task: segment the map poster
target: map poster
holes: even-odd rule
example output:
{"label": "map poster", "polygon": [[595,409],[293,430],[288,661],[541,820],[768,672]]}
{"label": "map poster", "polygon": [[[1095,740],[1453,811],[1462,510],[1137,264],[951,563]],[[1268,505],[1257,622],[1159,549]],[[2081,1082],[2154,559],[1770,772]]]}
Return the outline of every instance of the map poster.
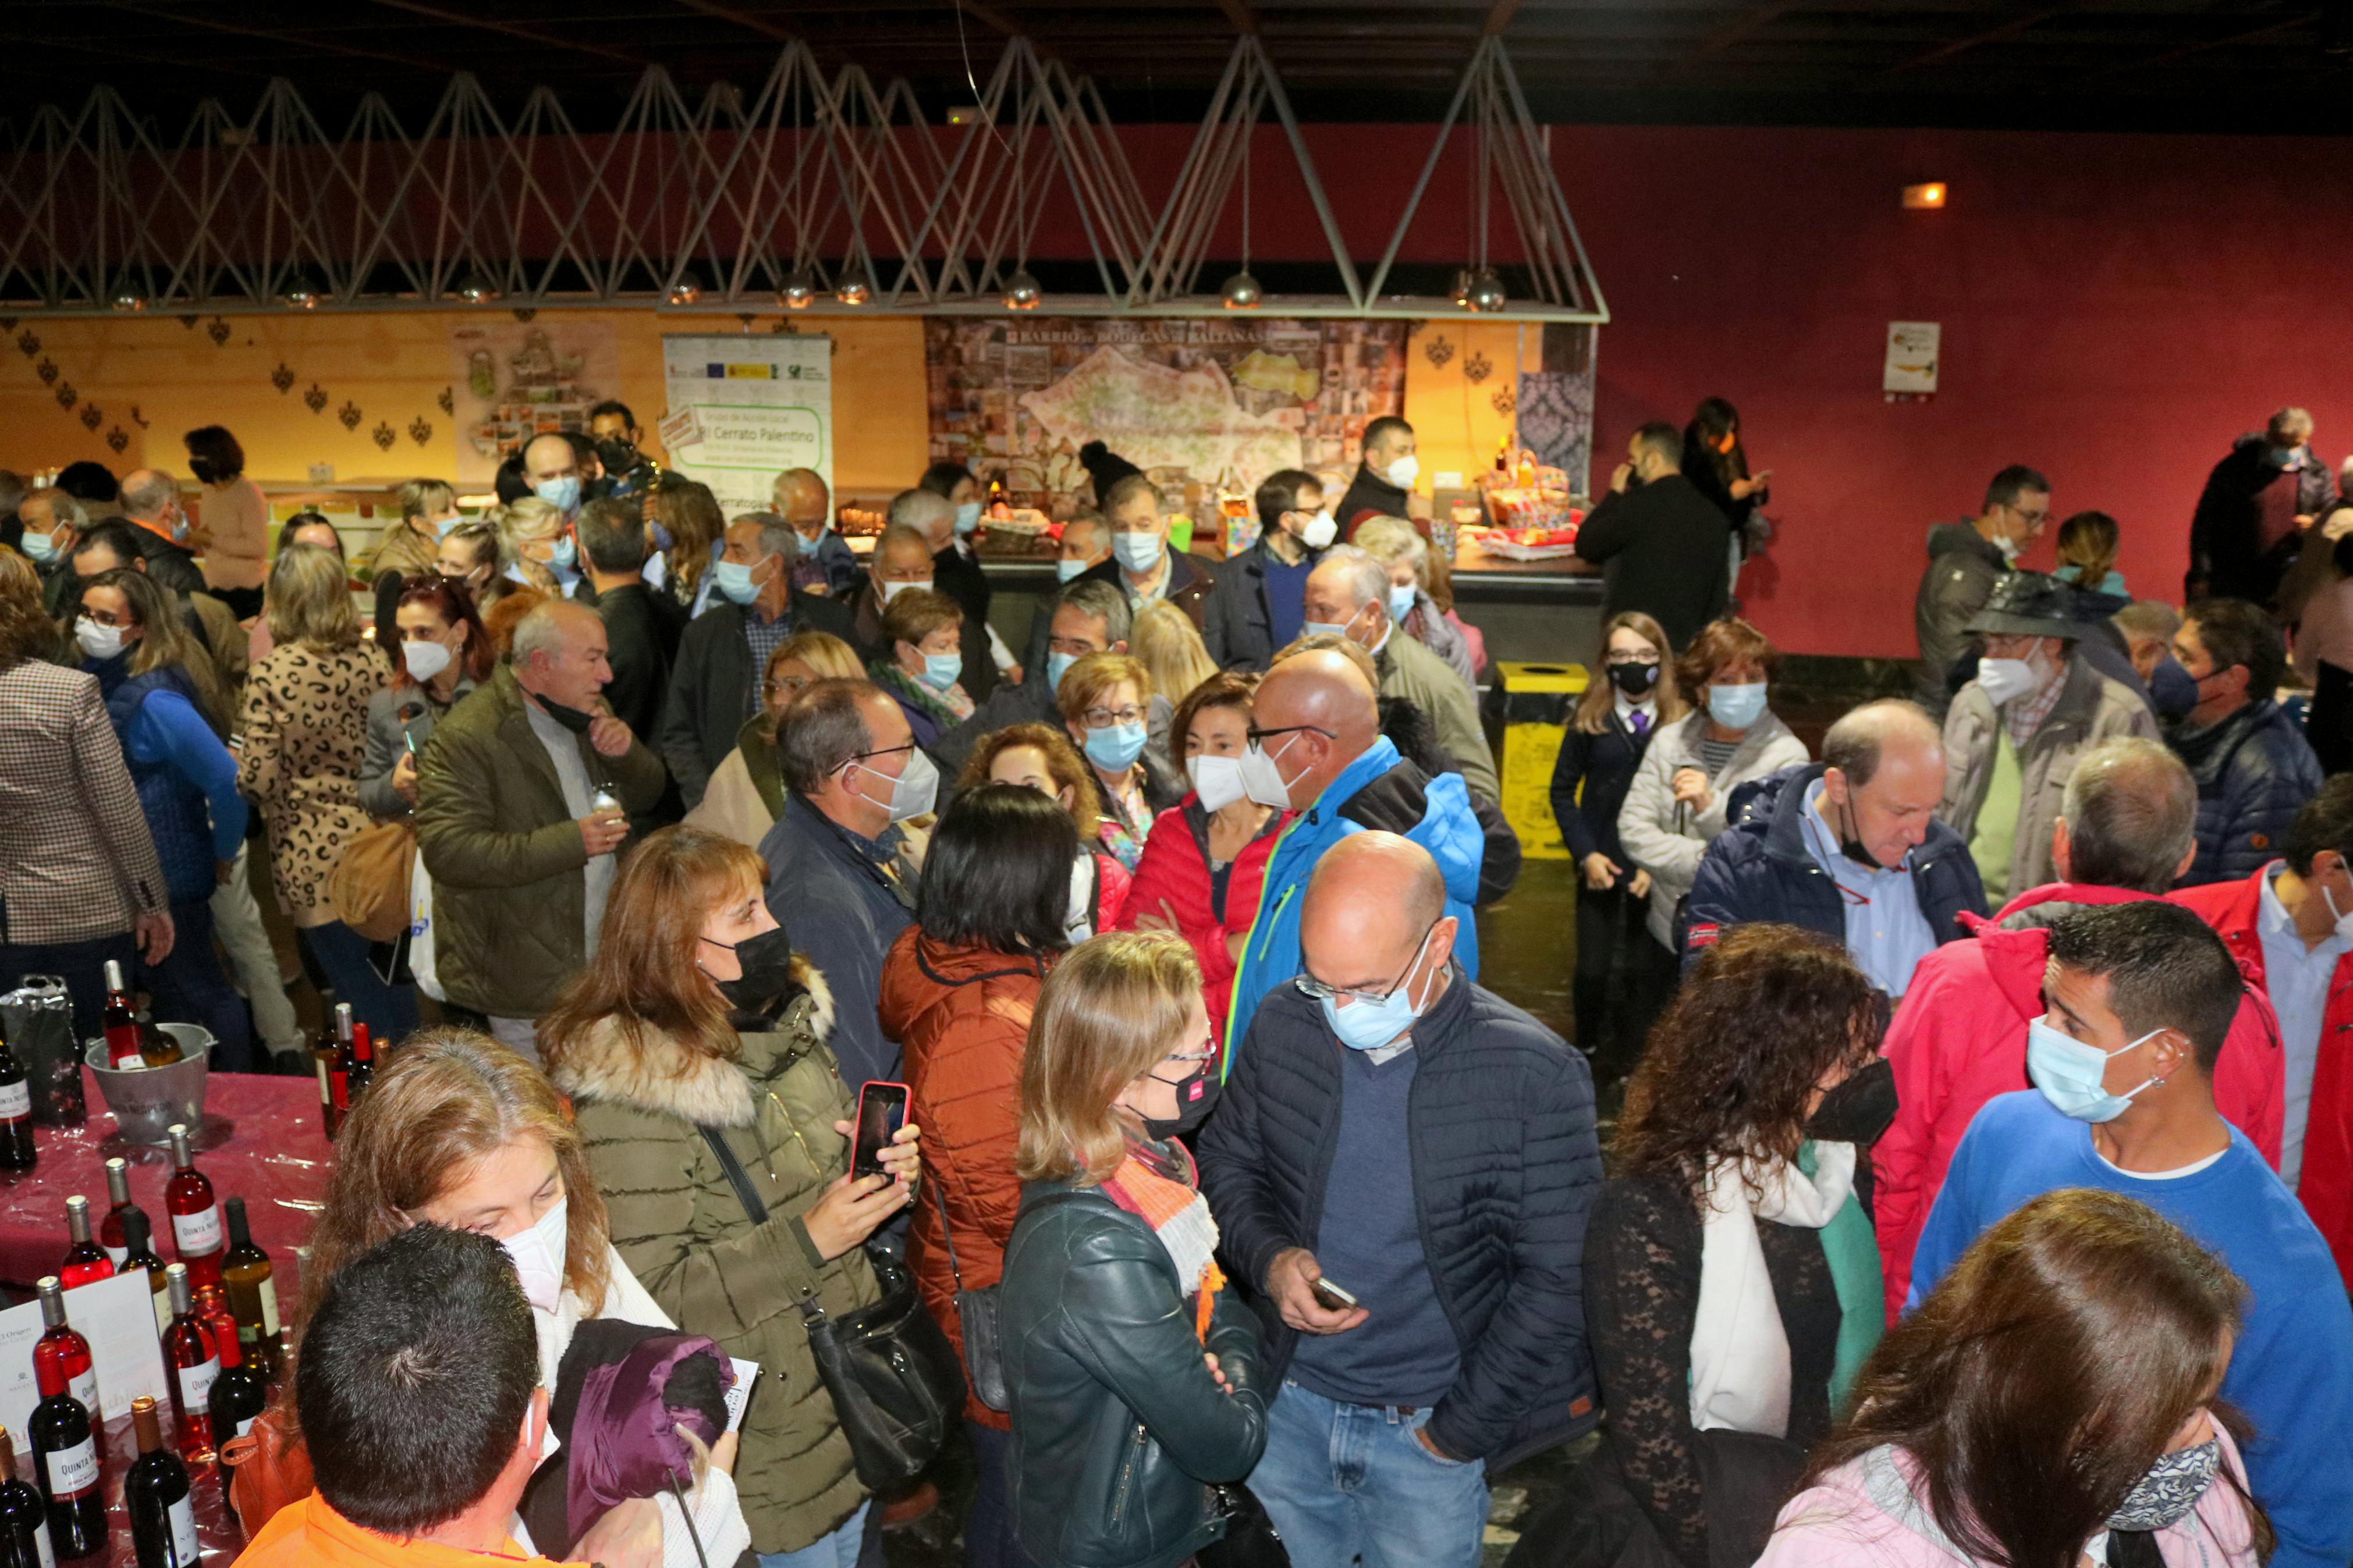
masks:
{"label": "map poster", "polygon": [[603,399],[618,395],[619,372],[616,337],[612,322],[549,311],[529,322],[470,321],[450,329],[453,416],[457,423],[458,483],[487,488],[501,461],[537,434],[588,429],[588,410]]}
{"label": "map poster", "polygon": [[1292,467],[1342,476],[1355,465],[1368,420],[1401,410],[1405,383],[1405,322],[1212,317],[1191,319],[927,319],[925,341],[932,458],[968,464],[986,478],[1002,479],[1008,500],[1064,515],[1087,477],[1076,459],[1080,447],[1099,439],[1163,486],[1246,493],[1274,470]]}
{"label": "map poster", "polygon": [[811,468],[832,486],[831,338],[821,335],[664,335],[664,375],[668,404],[660,426],[694,438],[667,448],[675,469],[712,488],[725,515],[769,509],[776,476],[790,468]]}

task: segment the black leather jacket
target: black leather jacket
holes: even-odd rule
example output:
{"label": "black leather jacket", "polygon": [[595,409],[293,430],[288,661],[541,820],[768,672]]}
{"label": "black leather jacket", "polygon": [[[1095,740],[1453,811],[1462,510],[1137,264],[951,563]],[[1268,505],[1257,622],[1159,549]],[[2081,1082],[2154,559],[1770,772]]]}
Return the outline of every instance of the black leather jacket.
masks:
{"label": "black leather jacket", "polygon": [[1216,1487],[1239,1482],[1256,1466],[1266,1438],[1266,1392],[1261,1387],[1258,1337],[1250,1313],[1229,1292],[1219,1297],[1206,1348],[1216,1354],[1231,1393],[1219,1389],[1204,1366],[1193,1314],[1166,1249],[1143,1219],[1119,1209],[1098,1190],[1029,1183],[1006,1259],[1001,1292],[1005,1369],[1013,1423],[1008,1468],[1014,1521],[1023,1548],[1044,1568],[1172,1568],[1222,1534],[1227,1519]]}

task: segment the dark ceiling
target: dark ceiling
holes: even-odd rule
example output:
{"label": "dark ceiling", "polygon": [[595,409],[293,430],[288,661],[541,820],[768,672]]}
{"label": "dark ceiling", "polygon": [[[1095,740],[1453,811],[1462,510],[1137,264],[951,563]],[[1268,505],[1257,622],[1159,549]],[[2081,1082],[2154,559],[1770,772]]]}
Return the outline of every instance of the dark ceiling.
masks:
{"label": "dark ceiling", "polygon": [[290,79],[333,135],[363,92],[381,92],[416,130],[453,71],[475,72],[502,107],[546,84],[584,130],[612,121],[645,67],[663,66],[691,93],[720,80],[755,88],[784,42],[804,39],[828,66],[856,61],[879,79],[905,77],[934,113],[971,97],[966,69],[985,82],[1006,38],[1018,33],[1099,83],[1118,120],[1196,119],[1240,28],[1258,30],[1306,119],[1435,119],[1482,31],[1501,28],[1537,116],[1555,121],[1995,126],[2263,132],[2340,132],[2353,70],[2353,0],[2087,0],[2078,3],[1662,0],[965,0],[961,5],[910,0],[9,0],[0,7],[0,88],[14,103],[78,104],[93,83],[111,84],[172,133],[196,100],[214,97],[242,116],[272,76]]}

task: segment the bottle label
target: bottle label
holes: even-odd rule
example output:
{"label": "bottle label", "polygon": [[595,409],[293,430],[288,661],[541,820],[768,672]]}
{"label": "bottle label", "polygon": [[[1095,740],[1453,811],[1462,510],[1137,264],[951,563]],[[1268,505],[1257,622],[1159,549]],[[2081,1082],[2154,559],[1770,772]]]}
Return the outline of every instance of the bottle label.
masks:
{"label": "bottle label", "polygon": [[152,1300],[154,1315],[156,1320],[159,1337],[169,1329],[172,1320],[168,1289],[153,1291]]}
{"label": "bottle label", "polygon": [[266,1336],[274,1337],[280,1333],[279,1306],[273,1279],[266,1278],[259,1284],[259,1289],[261,1315],[261,1331]]}
{"label": "bottle label", "polygon": [[259,1418],[258,1415],[237,1422],[235,1435],[241,1437],[249,1433]]}
{"label": "bottle label", "polygon": [[177,1373],[184,1408],[191,1420],[197,1419],[208,1407],[210,1391],[220,1371],[218,1358],[209,1358],[199,1365],[179,1367]]}
{"label": "bottle label", "polygon": [[31,1110],[31,1099],[29,1082],[25,1079],[12,1084],[0,1085],[0,1120],[14,1121],[29,1116]]}
{"label": "bottle label", "polygon": [[69,1391],[70,1396],[82,1405],[95,1425],[102,1419],[98,1398],[98,1382],[94,1370],[87,1370],[69,1379]]}
{"label": "bottle label", "polygon": [[47,1489],[52,1500],[70,1500],[88,1492],[99,1484],[100,1472],[93,1438],[85,1437],[82,1441],[69,1447],[47,1453]]}
{"label": "bottle label", "polygon": [[332,1104],[338,1112],[348,1110],[348,1076],[345,1071],[336,1070],[330,1075]]}
{"label": "bottle label", "polygon": [[174,1562],[185,1568],[193,1568],[199,1563],[200,1551],[191,1493],[167,1506]]}
{"label": "bottle label", "polygon": [[172,1215],[172,1220],[176,1247],[183,1259],[218,1251],[224,1244],[225,1232],[219,1207],[216,1204],[195,1214]]}
{"label": "bottle label", "polygon": [[115,1269],[119,1272],[129,1255],[127,1247],[118,1247],[108,1244],[104,1249]]}
{"label": "bottle label", "polygon": [[332,1105],[329,1069],[326,1058],[322,1056],[313,1058],[318,1081],[319,1096],[322,1110]]}
{"label": "bottle label", "polygon": [[39,1568],[55,1568],[55,1555],[46,1518],[34,1521],[32,1528],[32,1533]]}

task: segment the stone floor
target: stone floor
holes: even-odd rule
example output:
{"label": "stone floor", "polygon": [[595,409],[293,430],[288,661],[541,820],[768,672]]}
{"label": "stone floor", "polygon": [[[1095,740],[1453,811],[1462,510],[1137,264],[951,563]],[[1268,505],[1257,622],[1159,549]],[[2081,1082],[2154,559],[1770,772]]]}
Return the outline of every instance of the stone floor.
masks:
{"label": "stone floor", "polygon": [[[1574,966],[1575,880],[1567,860],[1528,860],[1512,895],[1479,912],[1482,983],[1567,1037],[1571,1034],[1569,980]],[[959,1526],[972,1483],[971,1459],[959,1436],[934,1469],[933,1479],[942,1490],[942,1504],[926,1517],[885,1534],[884,1548],[890,1568],[951,1568],[961,1562]],[[1589,1446],[1589,1439],[1571,1448],[1536,1455],[1495,1479],[1484,1554],[1484,1568],[1498,1568],[1518,1539],[1518,1526],[1554,1496],[1569,1467]]]}

